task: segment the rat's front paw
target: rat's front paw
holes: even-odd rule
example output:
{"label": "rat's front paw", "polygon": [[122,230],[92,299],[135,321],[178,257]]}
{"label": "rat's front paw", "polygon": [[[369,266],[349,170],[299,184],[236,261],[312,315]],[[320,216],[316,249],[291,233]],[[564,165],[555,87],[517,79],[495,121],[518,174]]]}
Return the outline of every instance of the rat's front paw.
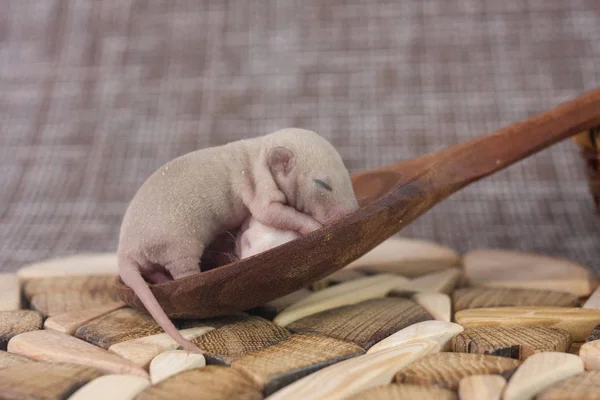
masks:
{"label": "rat's front paw", "polygon": [[309,220],[311,221],[307,221],[300,232],[302,235],[306,235],[316,230],[320,229],[323,225],[321,224],[317,221],[313,219]]}

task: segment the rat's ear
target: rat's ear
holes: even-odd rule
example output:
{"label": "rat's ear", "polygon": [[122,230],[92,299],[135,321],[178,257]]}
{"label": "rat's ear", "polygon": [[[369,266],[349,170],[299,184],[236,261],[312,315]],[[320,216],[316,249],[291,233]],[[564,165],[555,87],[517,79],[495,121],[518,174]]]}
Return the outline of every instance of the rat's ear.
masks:
{"label": "rat's ear", "polygon": [[270,150],[268,156],[268,163],[269,167],[273,173],[280,173],[284,175],[288,175],[293,168],[294,154],[291,150],[285,147],[279,146]]}

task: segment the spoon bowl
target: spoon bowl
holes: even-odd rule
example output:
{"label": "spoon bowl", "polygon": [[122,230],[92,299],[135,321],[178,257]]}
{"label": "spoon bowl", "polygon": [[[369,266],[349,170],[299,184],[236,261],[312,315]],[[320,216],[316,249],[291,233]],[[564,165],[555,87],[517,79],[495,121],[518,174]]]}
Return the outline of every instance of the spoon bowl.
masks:
{"label": "spoon bowl", "polygon": [[[447,197],[471,183],[490,175],[566,138],[600,125],[600,89],[595,89],[545,112],[487,135],[436,152],[388,166],[352,175],[352,182],[361,207],[355,212],[305,236],[251,257],[181,279],[158,284],[151,284],[150,288],[169,317],[186,319],[214,317],[252,308],[293,292],[321,279],[342,268],[371,250]],[[131,289],[118,279],[116,285],[120,298],[134,308],[145,310],[144,306]]]}

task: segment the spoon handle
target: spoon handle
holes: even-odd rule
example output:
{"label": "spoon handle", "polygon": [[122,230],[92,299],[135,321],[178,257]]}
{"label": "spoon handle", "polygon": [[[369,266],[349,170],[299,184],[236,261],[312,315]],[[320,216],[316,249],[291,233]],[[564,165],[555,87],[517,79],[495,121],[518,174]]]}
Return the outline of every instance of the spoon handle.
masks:
{"label": "spoon handle", "polygon": [[435,181],[440,183],[444,186],[455,186],[451,193],[475,181],[494,173],[560,141],[594,127],[600,125],[600,88],[585,93],[550,110],[532,117],[523,122],[514,124],[490,134],[481,136],[471,140],[440,151],[431,158],[430,170],[435,170]]}
{"label": "spoon handle", "polygon": [[466,142],[432,153],[384,167],[352,175],[352,179],[360,204],[365,205],[393,191],[399,194],[405,194],[417,186],[425,195],[420,200],[423,206],[428,207],[473,182],[492,174],[566,138],[600,125],[600,88],[585,93],[550,110],[534,116],[522,122],[514,124],[487,135],[483,135]]}

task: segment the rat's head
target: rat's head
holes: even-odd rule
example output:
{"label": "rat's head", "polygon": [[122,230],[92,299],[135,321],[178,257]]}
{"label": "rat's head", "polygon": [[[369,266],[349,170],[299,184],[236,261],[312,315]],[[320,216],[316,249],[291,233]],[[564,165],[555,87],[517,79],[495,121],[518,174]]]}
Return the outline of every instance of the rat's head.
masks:
{"label": "rat's head", "polygon": [[271,134],[268,143],[267,163],[274,179],[281,191],[285,194],[288,204],[302,212],[310,215],[321,224],[326,225],[356,210],[358,206],[349,174],[339,154],[329,142],[314,132],[300,129],[284,129]]}

